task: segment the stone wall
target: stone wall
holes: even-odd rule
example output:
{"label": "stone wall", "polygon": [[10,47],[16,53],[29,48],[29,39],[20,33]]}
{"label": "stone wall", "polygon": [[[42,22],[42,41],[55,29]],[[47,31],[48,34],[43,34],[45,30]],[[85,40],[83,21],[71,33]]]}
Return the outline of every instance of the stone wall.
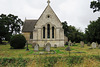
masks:
{"label": "stone wall", "polygon": [[57,47],[64,47],[64,41],[52,41],[54,40],[50,41],[44,41],[40,40],[42,41],[33,41],[33,43],[35,43],[39,44],[39,47],[43,47],[48,43],[52,44],[51,45],[51,47],[54,47],[54,45],[57,45]]}
{"label": "stone wall", "polygon": [[27,41],[31,40],[30,39],[30,33],[28,32],[24,32],[21,34],[23,34]]}

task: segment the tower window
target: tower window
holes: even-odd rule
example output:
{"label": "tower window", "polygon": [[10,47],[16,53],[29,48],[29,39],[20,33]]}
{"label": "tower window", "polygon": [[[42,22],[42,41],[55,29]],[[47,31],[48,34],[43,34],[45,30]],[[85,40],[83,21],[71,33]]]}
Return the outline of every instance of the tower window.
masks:
{"label": "tower window", "polygon": [[50,24],[47,24],[47,38],[50,38]]}
{"label": "tower window", "polygon": [[43,38],[45,38],[45,27],[43,27]]}
{"label": "tower window", "polygon": [[54,27],[52,27],[52,38],[54,38]]}

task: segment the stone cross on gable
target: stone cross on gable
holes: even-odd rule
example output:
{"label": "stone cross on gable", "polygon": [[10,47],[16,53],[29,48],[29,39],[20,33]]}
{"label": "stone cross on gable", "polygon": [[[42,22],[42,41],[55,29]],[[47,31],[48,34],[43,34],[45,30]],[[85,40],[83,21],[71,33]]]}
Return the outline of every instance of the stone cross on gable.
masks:
{"label": "stone cross on gable", "polygon": [[47,1],[48,5],[50,4],[50,0]]}

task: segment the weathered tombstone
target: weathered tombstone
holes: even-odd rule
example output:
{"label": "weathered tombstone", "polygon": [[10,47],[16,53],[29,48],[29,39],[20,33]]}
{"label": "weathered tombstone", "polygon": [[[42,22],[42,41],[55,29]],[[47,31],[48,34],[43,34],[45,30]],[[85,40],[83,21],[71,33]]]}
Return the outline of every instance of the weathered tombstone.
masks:
{"label": "weathered tombstone", "polygon": [[34,47],[34,51],[38,51],[39,49],[39,45],[37,43]]}
{"label": "weathered tombstone", "polygon": [[84,48],[84,42],[82,41],[80,43],[82,48],[83,46]]}
{"label": "weathered tombstone", "polygon": [[37,43],[33,43],[32,46],[33,49],[34,47],[36,44]]}
{"label": "weathered tombstone", "polygon": [[51,47],[51,44],[49,43],[47,43],[45,49],[45,51],[49,52]]}
{"label": "weathered tombstone", "polygon": [[68,46],[72,46],[72,44],[71,40],[69,40],[68,45]]}
{"label": "weathered tombstone", "polygon": [[96,48],[96,43],[94,42],[92,42],[92,46],[91,44],[92,48]]}
{"label": "weathered tombstone", "polygon": [[57,48],[57,45],[55,43],[54,48]]}
{"label": "weathered tombstone", "polygon": [[91,44],[92,43],[88,42],[87,46],[91,46]]}

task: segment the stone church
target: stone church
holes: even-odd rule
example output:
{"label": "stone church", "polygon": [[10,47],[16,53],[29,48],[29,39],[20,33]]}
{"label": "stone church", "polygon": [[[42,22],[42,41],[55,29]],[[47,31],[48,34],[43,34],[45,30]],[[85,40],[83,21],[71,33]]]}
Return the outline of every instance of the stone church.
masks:
{"label": "stone church", "polygon": [[48,5],[47,6],[41,15],[38,20],[28,20],[26,19],[23,27],[22,32],[28,42],[29,43],[34,44],[32,43],[36,43],[40,46],[38,47],[43,47],[48,43],[52,46],[50,47],[54,47],[56,45],[58,47],[64,47],[64,28],[63,30],[61,22],[53,10],[50,5],[50,1],[49,0],[47,1]]}

